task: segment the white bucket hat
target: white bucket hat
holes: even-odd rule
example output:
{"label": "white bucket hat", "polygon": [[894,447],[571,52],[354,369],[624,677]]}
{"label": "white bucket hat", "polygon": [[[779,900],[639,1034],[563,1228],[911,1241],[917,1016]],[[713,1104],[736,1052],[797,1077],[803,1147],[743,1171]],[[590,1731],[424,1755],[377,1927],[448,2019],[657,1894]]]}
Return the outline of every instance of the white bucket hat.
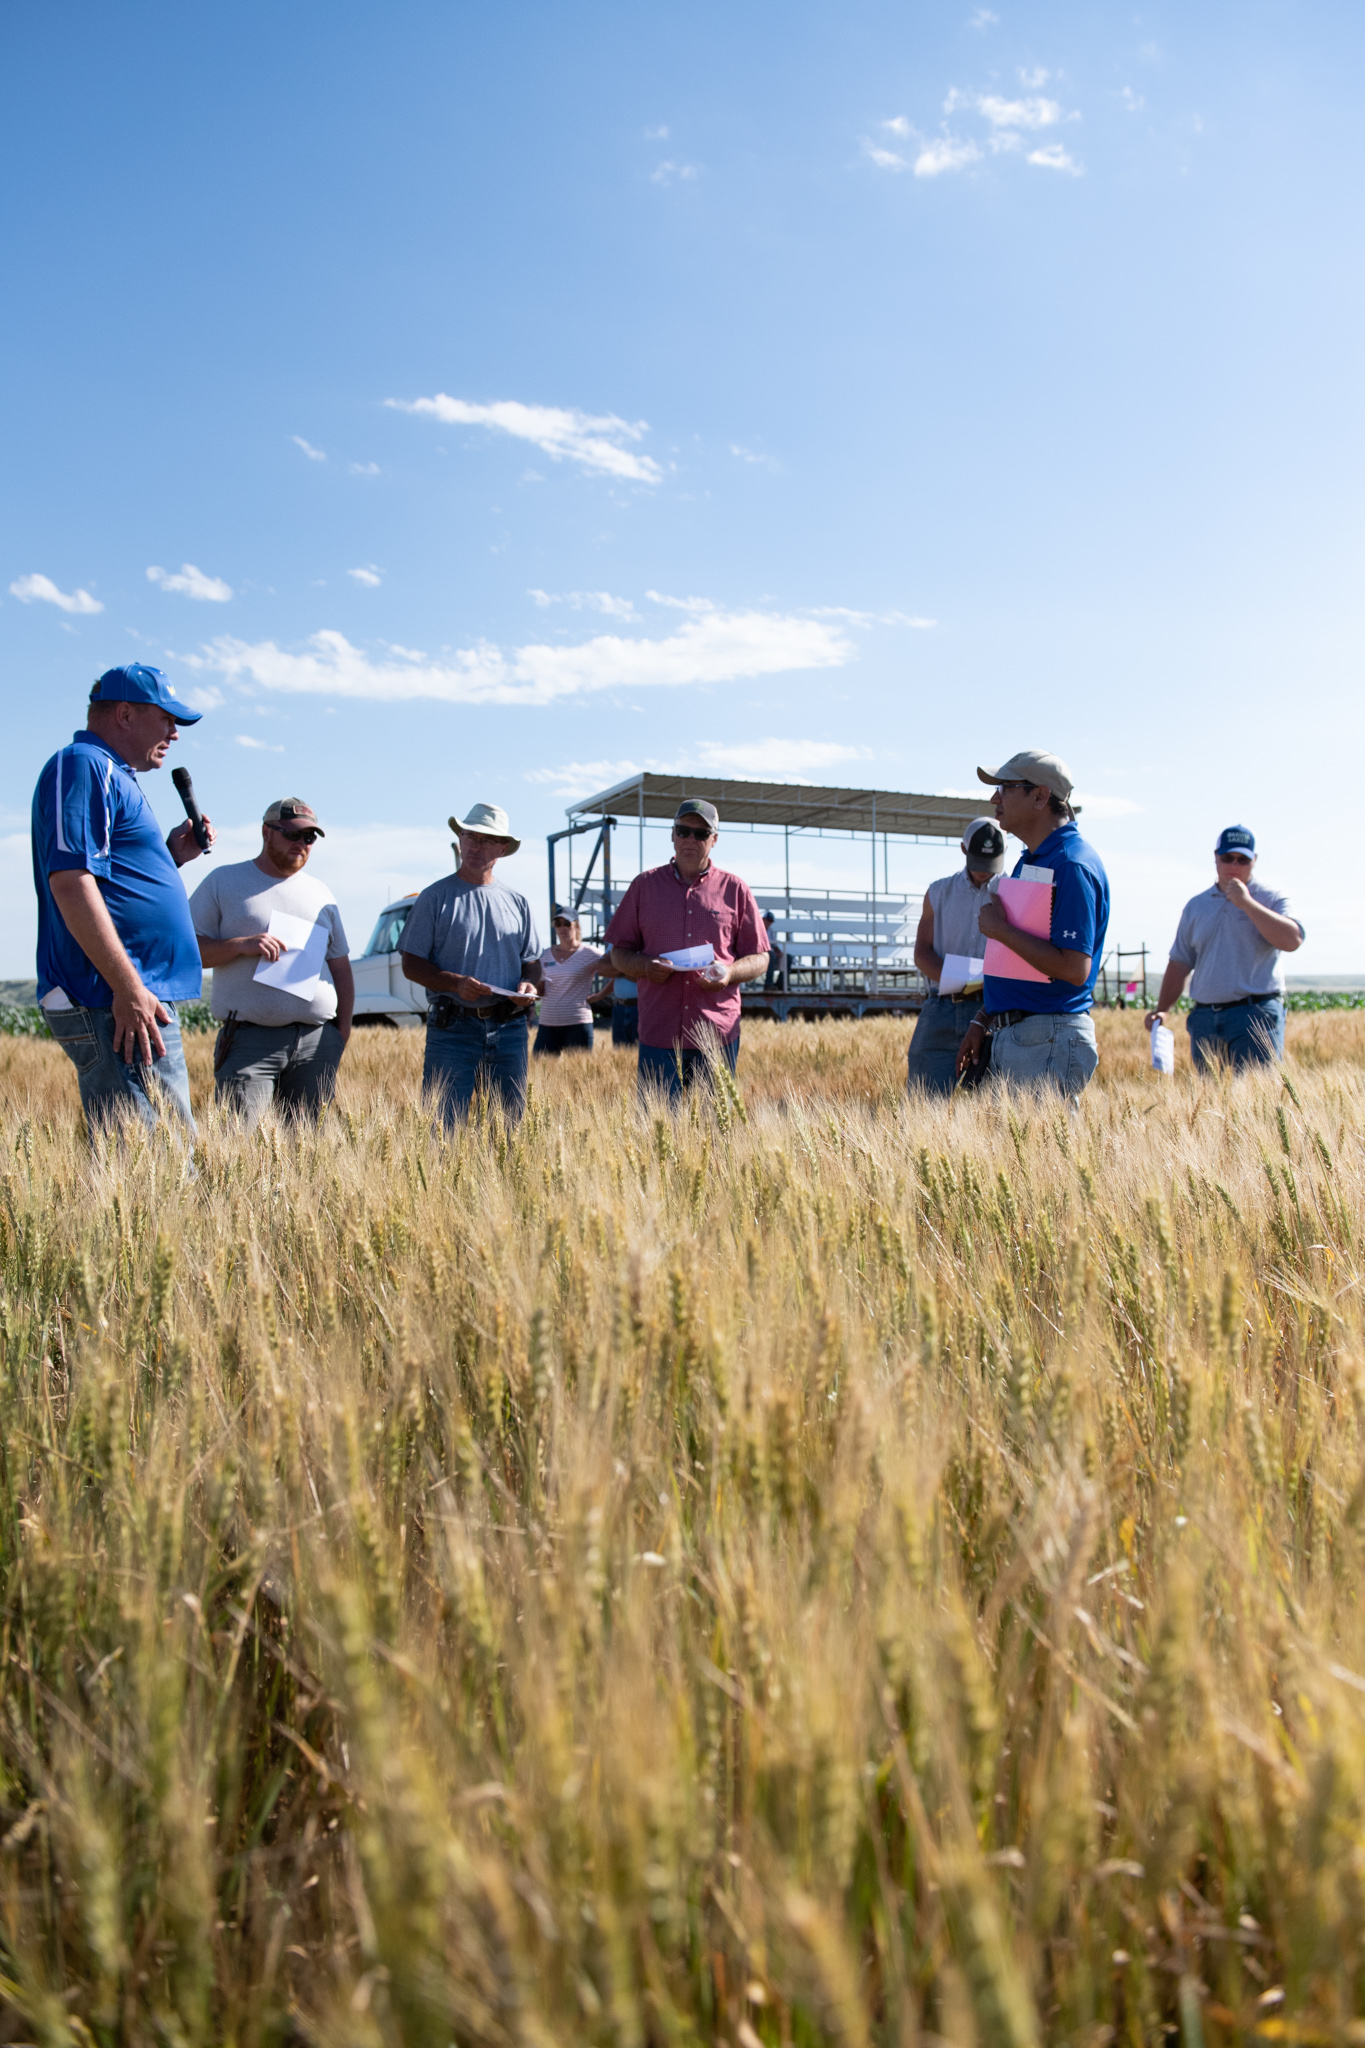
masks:
{"label": "white bucket hat", "polygon": [[462,820],[452,815],[447,821],[452,831],[468,830],[505,839],[512,853],[520,849],[521,841],[512,834],[507,813],[499,805],[480,802],[471,805],[466,816]]}

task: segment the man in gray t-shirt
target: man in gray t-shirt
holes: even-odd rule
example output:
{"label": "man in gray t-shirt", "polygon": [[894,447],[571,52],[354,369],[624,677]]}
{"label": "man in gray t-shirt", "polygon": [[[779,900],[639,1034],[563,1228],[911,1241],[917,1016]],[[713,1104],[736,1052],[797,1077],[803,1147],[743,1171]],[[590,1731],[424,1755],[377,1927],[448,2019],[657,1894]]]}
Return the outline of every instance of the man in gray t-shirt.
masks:
{"label": "man in gray t-shirt", "polygon": [[510,834],[508,815],[497,805],[479,803],[449,825],[459,834],[460,865],[455,875],[432,884],[418,896],[403,932],[402,971],[409,980],[432,991],[422,1086],[439,1097],[447,1129],[465,1115],[480,1085],[497,1094],[510,1121],[518,1120],[524,1107],[528,1058],[527,1012],[545,987],[540,944],[529,902],[522,894],[493,880],[496,860],[518,850],[521,842]]}
{"label": "man in gray t-shirt", "polygon": [[926,889],[914,945],[915,964],[931,986],[916,1022],[908,1054],[908,1087],[936,1095],[950,1095],[956,1087],[958,1050],[980,1006],[982,990],[980,978],[958,981],[955,990],[944,995],[940,986],[948,955],[981,961],[986,945],[976,922],[992,878],[1004,869],[1006,837],[994,817],[983,815],[972,820],[961,838],[964,865],[950,876],[931,881]]}
{"label": "man in gray t-shirt", "polygon": [[213,971],[212,1010],[222,1026],[215,1046],[215,1094],[239,1111],[251,1128],[272,1099],[283,1112],[317,1116],[333,1096],[338,1065],[351,1029],[355,990],[347,939],[332,890],[306,870],[314,841],[325,835],[311,807],[298,798],[275,800],[263,814],[261,851],[254,859],[212,870],[191,897],[190,910],[203,965]]}
{"label": "man in gray t-shirt", "polygon": [[1282,1057],[1284,1041],[1284,980],[1279,955],[1298,950],[1305,936],[1301,922],[1292,914],[1287,896],[1252,879],[1256,858],[1254,834],[1241,825],[1224,828],[1215,847],[1216,884],[1186,903],[1154,1009],[1147,1014],[1147,1026],[1162,1022],[1189,982],[1193,1003],[1188,1022],[1193,1062],[1201,1071],[1224,1061],[1238,1068]]}

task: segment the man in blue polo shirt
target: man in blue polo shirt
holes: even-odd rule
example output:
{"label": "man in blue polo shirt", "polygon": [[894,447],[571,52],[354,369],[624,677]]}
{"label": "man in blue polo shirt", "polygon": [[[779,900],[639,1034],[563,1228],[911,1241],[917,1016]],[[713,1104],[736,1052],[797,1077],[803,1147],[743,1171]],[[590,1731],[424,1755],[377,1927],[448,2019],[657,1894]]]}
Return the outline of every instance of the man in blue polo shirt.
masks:
{"label": "man in blue polo shirt", "polygon": [[1057,756],[1027,749],[993,772],[978,767],[978,779],[995,787],[991,805],[1003,829],[1023,842],[1027,854],[1015,865],[1015,878],[1050,880],[1053,891],[1049,938],[1014,929],[994,894],[981,906],[978,921],[982,934],[999,941],[1047,980],[986,974],[983,1007],[965,1035],[958,1062],[959,1074],[977,1059],[987,1031],[991,1039],[991,1072],[1016,1084],[1054,1087],[1070,1098],[1078,1097],[1099,1063],[1090,1009],[1109,920],[1109,885],[1100,857],[1078,832],[1070,799],[1074,783]]}
{"label": "man in blue polo shirt", "polygon": [[34,877],[38,900],[38,997],[51,1029],[77,1069],[81,1100],[91,1127],[130,1111],[151,1125],[167,1105],[193,1130],[186,1065],[174,1004],[199,997],[203,980],[198,945],[178,868],[200,853],[188,819],[164,838],[136,778],[161,767],[178,728],[201,716],[175,697],[162,671],[134,662],[105,672],[92,688],[86,728],[47,762],[38,780],[31,813]]}

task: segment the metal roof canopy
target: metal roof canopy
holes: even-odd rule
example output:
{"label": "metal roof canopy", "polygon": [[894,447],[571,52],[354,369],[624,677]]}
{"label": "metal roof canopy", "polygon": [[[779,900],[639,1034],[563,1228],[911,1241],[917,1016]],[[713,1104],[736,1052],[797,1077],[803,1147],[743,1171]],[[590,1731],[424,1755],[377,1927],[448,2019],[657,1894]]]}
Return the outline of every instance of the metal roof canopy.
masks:
{"label": "metal roof canopy", "polygon": [[630,818],[671,821],[684,797],[704,797],[718,809],[721,831],[735,825],[894,835],[959,843],[967,823],[986,812],[989,800],[984,788],[981,799],[743,780],[734,780],[644,772],[566,808],[568,818],[615,813],[623,823]]}

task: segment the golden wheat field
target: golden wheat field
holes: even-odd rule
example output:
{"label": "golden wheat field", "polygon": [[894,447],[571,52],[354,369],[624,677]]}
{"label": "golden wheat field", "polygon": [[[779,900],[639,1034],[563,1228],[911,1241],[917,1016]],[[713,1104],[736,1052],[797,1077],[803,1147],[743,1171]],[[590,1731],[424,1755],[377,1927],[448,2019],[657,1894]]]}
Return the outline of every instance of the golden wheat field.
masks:
{"label": "golden wheat field", "polygon": [[[530,1114],[512,1137],[486,1118],[446,1143],[417,1107],[417,1035],[357,1034],[335,1109],[317,1132],[237,1134],[206,1114],[192,1161],[161,1135],[87,1153],[70,1069],[55,1046],[0,1039],[0,1546],[0,2040],[66,2044],[320,2043],[332,2048],[514,2044],[1081,2044],[1365,2041],[1365,1312],[1365,1017],[1294,1017],[1286,1069],[1242,1080],[1151,1077],[1136,1017],[1101,1017],[1102,1069],[1079,1110],[983,1095],[933,1109],[903,1100],[904,1023],[746,1026],[739,1088],[666,1120],[637,1110],[629,1054],[536,1067]],[[209,1092],[209,1039],[189,1044],[198,1100]]]}

